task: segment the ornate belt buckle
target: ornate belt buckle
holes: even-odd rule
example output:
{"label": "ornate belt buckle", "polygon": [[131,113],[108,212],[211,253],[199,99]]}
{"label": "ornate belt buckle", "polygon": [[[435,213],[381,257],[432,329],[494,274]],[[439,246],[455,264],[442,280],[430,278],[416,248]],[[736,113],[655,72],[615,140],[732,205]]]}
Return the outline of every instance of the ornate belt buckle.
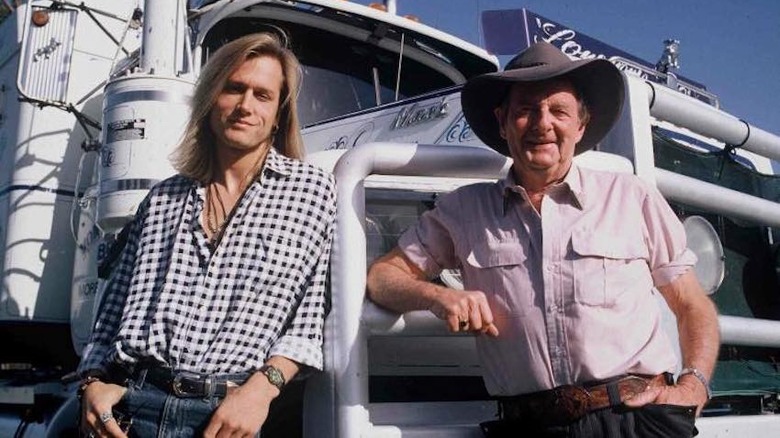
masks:
{"label": "ornate belt buckle", "polygon": [[183,380],[186,379],[192,381],[197,381],[201,379],[199,375],[192,373],[185,372],[181,372],[176,374],[173,379],[172,384],[172,390],[175,396],[183,398],[191,397],[198,394],[194,394],[187,389],[183,384]]}
{"label": "ornate belt buckle", "polygon": [[644,392],[650,386],[650,382],[646,379],[638,376],[630,375],[618,381],[618,387],[621,399],[623,401]]}

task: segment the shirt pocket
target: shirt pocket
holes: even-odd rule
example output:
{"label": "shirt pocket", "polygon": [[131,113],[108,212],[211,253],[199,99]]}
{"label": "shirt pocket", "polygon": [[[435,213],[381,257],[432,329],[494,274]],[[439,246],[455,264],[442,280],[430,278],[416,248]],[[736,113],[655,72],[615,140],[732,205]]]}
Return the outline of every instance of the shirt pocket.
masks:
{"label": "shirt pocket", "polygon": [[262,235],[258,234],[244,241],[236,241],[226,256],[231,257],[232,263],[238,267],[236,281],[245,286],[247,291],[261,292],[265,294],[279,295],[278,287],[294,289],[302,276],[301,271],[302,265],[313,263],[311,255],[306,252],[307,248],[302,247],[299,241],[278,233],[266,233]]}
{"label": "shirt pocket", "polygon": [[534,293],[527,282],[519,280],[528,276],[527,258],[527,250],[521,242],[515,239],[505,240],[492,240],[481,236],[470,240],[471,245],[465,258],[466,263],[464,267],[464,286],[468,289],[475,289],[483,291],[487,296],[495,318],[503,315],[521,316],[527,313],[529,306],[533,304]]}
{"label": "shirt pocket", "polygon": [[650,277],[647,265],[648,250],[641,235],[633,235],[616,232],[611,233],[577,230],[572,234],[573,266],[574,299],[576,303],[589,306],[609,307],[614,305],[625,292],[635,288]]}
{"label": "shirt pocket", "polygon": [[313,248],[303,245],[300,240],[287,236],[273,235],[264,240],[265,254],[258,268],[261,272],[260,279],[264,285],[299,291],[298,285],[303,281],[304,273],[304,267],[313,266],[317,260],[316,255],[311,252]]}

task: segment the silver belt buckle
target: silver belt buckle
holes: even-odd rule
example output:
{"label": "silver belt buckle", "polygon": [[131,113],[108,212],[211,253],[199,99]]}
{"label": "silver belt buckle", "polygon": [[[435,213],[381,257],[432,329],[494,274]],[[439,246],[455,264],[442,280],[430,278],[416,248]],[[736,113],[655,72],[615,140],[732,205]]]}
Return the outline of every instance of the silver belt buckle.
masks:
{"label": "silver belt buckle", "polygon": [[172,386],[172,390],[175,395],[182,398],[191,397],[194,395],[186,390],[182,387],[182,379],[189,379],[195,381],[200,380],[200,376],[193,373],[182,372],[175,375],[173,379]]}

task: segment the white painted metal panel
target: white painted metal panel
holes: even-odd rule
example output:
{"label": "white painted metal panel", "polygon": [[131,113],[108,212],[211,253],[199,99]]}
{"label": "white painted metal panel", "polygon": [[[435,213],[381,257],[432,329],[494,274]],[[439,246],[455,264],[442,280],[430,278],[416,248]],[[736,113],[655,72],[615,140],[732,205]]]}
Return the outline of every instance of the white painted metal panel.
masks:
{"label": "white painted metal panel", "polygon": [[23,48],[22,61],[19,74],[19,85],[21,92],[27,96],[47,101],[65,103],[67,98],[68,86],[78,14],[77,10],[63,8],[55,10],[31,5],[29,20],[34,13],[48,14],[48,21],[43,25],[31,24],[28,29],[27,42]]}

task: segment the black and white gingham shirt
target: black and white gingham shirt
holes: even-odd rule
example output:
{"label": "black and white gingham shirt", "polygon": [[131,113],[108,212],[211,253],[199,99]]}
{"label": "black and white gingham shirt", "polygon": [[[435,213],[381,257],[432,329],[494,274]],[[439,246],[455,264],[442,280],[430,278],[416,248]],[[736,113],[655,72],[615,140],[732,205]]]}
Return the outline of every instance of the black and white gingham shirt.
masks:
{"label": "black and white gingham shirt", "polygon": [[326,281],[335,215],[335,185],[332,176],[308,164],[287,158],[272,149],[261,174],[248,188],[216,249],[211,250],[199,219],[204,205],[204,188],[198,183],[182,176],[174,176],[155,186],[140,206],[131,227],[127,243],[107,285],[93,335],[83,353],[79,371],[104,370],[112,362],[131,368],[138,362],[154,362],[177,370],[211,374],[250,372],[262,366],[267,357],[279,355],[320,370],[322,366],[322,335],[326,306]]}

